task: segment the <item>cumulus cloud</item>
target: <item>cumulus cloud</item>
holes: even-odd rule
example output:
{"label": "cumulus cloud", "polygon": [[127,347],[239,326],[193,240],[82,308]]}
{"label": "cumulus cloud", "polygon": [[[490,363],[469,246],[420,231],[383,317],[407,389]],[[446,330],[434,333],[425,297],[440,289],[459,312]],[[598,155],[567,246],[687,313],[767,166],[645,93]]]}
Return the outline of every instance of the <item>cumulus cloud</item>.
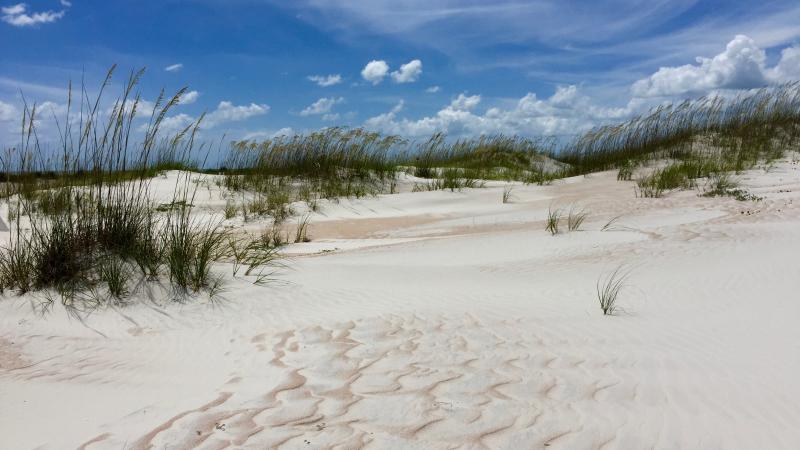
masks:
{"label": "cumulus cloud", "polygon": [[405,136],[426,136],[436,132],[442,131],[454,136],[500,133],[526,135],[569,135],[586,130],[601,122],[627,117],[637,105],[637,101],[633,101],[623,108],[607,108],[598,106],[592,103],[589,98],[579,92],[577,86],[560,86],[552,96],[546,99],[540,99],[532,92],[517,100],[510,108],[491,107],[480,113],[476,111],[482,100],[481,95],[467,95],[462,93],[434,115],[415,120],[398,117],[403,106],[402,101],[389,112],[368,119],[364,124],[367,128]]}
{"label": "cumulus cloud", "polygon": [[440,91],[440,87],[438,86],[430,86],[432,87],[428,87],[425,91],[427,93],[437,93]]}
{"label": "cumulus cloud", "polygon": [[374,85],[379,84],[387,75],[389,71],[389,66],[384,60],[372,60],[365,66],[361,72],[362,78]]}
{"label": "cumulus cloud", "polygon": [[324,97],[319,99],[304,109],[299,113],[302,116],[317,115],[330,113],[331,109],[336,105],[344,101],[343,97],[335,98],[334,97],[328,98]]}
{"label": "cumulus cloud", "polygon": [[481,99],[480,95],[467,96],[462,92],[457,98],[452,101],[448,108],[449,108],[455,111],[468,111],[476,107],[480,103]]}
{"label": "cumulus cloud", "polygon": [[178,63],[167,66],[164,70],[168,72],[176,72],[180,71],[183,67],[183,63]]}
{"label": "cumulus cloud", "polygon": [[419,59],[415,59],[405,64],[401,65],[400,69],[391,73],[393,80],[397,83],[408,83],[416,81],[422,72],[422,64]]}
{"label": "cumulus cloud", "polygon": [[[21,27],[50,23],[54,22],[64,17],[66,10],[54,11],[50,10],[41,12],[30,12],[26,3],[19,3],[17,4],[0,8],[2,15],[2,21],[14,26]],[[66,7],[71,6],[62,2],[62,5]]]}
{"label": "cumulus cloud", "polygon": [[[58,142],[60,137],[56,119],[63,127],[68,113],[74,124],[79,120],[79,114],[76,110],[69,111],[66,103],[61,103],[50,101],[44,101],[35,103],[36,113],[34,124],[36,130],[37,138],[40,142]],[[19,133],[19,122],[25,108],[24,103],[11,101],[11,103],[0,101],[0,121],[4,126],[0,127],[0,145],[18,143]],[[28,109],[32,108],[34,104],[28,103]]]}
{"label": "cumulus cloud", "polygon": [[0,101],[0,122],[5,121],[10,121],[19,119],[19,114],[14,106],[10,104]]}
{"label": "cumulus cloud", "polygon": [[199,97],[200,93],[194,90],[193,90],[187,92],[182,95],[180,99],[179,104],[184,105],[192,104],[196,102]]}
{"label": "cumulus cloud", "polygon": [[[235,105],[229,101],[221,101],[215,110],[205,115],[203,120],[200,125],[200,129],[210,129],[225,123],[245,120],[252,117],[268,113],[270,108],[268,105],[252,103],[248,105]],[[168,134],[183,130],[198,119],[185,113],[178,114],[166,117],[161,123],[160,128],[160,132]],[[147,124],[143,124],[138,131],[143,131],[147,128]]]}
{"label": "cumulus cloud", "polygon": [[[159,127],[160,133],[171,134],[184,130],[196,120],[192,117],[184,113],[164,118]],[[145,130],[148,125],[142,125],[139,130]]]}
{"label": "cumulus cloud", "polygon": [[783,82],[794,81],[800,79],[800,46],[787,47],[782,51],[780,60],[776,66],[768,71],[768,77],[775,82]]}
{"label": "cumulus cloud", "polygon": [[637,97],[659,97],[703,93],[718,89],[748,89],[762,87],[773,83],[787,81],[800,77],[800,49],[793,47],[785,49],[778,64],[773,68],[766,68],[766,54],[749,36],[738,35],[727,44],[725,51],[711,58],[700,57],[696,58],[696,63],[675,67],[663,67],[648,78],[636,81],[632,87],[632,94]]}
{"label": "cumulus cloud", "polygon": [[226,122],[241,121],[255,116],[267,114],[270,108],[269,105],[252,103],[249,105],[241,105],[237,106],[229,101],[221,101],[218,106],[217,109],[206,115],[202,125],[207,128],[211,128]]}
{"label": "cumulus cloud", "polygon": [[316,75],[308,76],[307,79],[313,82],[322,87],[327,87],[335,85],[341,83],[342,79],[341,75],[337,74],[326,75],[328,76]]}

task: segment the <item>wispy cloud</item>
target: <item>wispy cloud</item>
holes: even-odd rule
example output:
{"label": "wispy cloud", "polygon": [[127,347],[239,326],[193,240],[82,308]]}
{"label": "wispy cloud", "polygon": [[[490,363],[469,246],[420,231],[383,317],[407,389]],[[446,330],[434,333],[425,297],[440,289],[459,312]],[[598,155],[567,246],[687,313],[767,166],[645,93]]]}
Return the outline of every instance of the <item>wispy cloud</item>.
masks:
{"label": "wispy cloud", "polygon": [[180,71],[183,67],[183,63],[176,63],[178,64],[173,64],[168,66],[164,68],[165,71],[170,72],[176,72]]}
{"label": "wispy cloud", "polygon": [[436,85],[437,86],[431,86],[426,89],[425,90],[426,93],[437,93],[441,90],[440,86]]}
{"label": "wispy cloud", "polygon": [[340,74],[332,74],[327,76],[317,75],[308,76],[307,79],[313,82],[322,87],[327,87],[332,86],[338,84],[342,82],[342,78]]}
{"label": "wispy cloud", "polygon": [[356,42],[377,34],[400,42],[438,50],[449,57],[461,71],[509,68],[531,72],[535,76],[544,73],[546,80],[557,83],[582,83],[590,73],[593,80],[614,75],[618,81],[629,83],[665,65],[672,65],[695,55],[709,54],[738,34],[746,34],[766,49],[793,43],[800,39],[800,4],[792,0],[779,0],[758,3],[743,1],[725,2],[725,8],[702,8],[702,0],[614,0],[590,3],[576,0],[544,0],[533,2],[510,0],[479,2],[468,0],[427,0],[354,2],[346,0],[298,0],[282,7],[300,10],[302,19],[347,41]]}
{"label": "wispy cloud", "polygon": [[0,76],[0,90],[6,90],[15,93],[23,92],[26,95],[34,94],[38,96],[48,97],[58,99],[66,98],[68,94],[68,89],[61,87],[24,81]]}
{"label": "wispy cloud", "polygon": [[[2,21],[13,26],[21,27],[36,26],[34,25],[52,23],[64,17],[66,13],[65,9],[58,11],[49,10],[40,12],[29,11],[26,3],[19,3],[17,4],[0,8],[0,12],[2,12]],[[62,1],[61,5],[67,7],[71,6],[71,3]]]}
{"label": "wispy cloud", "polygon": [[[335,98],[326,98],[324,97],[319,99],[304,109],[299,113],[301,116],[318,115],[330,113],[330,112],[335,105],[343,102],[345,100],[341,97]],[[331,116],[327,116],[330,118]]]}

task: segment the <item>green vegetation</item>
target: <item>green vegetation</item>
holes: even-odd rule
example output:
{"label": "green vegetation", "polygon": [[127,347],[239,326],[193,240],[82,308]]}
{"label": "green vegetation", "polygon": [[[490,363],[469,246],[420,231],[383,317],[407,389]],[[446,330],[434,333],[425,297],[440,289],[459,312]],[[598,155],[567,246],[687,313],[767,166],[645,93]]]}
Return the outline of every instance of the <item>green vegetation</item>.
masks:
{"label": "green vegetation", "polygon": [[604,315],[613,315],[619,309],[617,305],[617,300],[620,293],[625,286],[630,273],[629,271],[625,271],[621,265],[605,277],[601,277],[597,282],[596,289],[597,298]]}
{"label": "green vegetation", "polygon": [[588,216],[588,212],[584,209],[580,208],[574,205],[570,209],[568,215],[568,230],[571,232],[580,230],[583,223]]}
{"label": "green vegetation", "polygon": [[287,203],[292,199],[302,200],[310,204],[318,198],[334,199],[340,197],[361,197],[389,191],[394,182],[399,159],[389,154],[393,147],[400,144],[402,140],[394,136],[386,136],[360,129],[329,128],[306,135],[283,136],[261,142],[241,141],[233,143],[220,171],[224,176],[223,186],[232,191],[246,191],[264,193],[272,206],[267,209],[275,211],[279,203]]}
{"label": "green vegetation", "polygon": [[562,215],[561,209],[553,209],[552,206],[548,208],[545,230],[549,232],[554,236],[559,233],[559,228]]}
{"label": "green vegetation", "polygon": [[446,168],[439,170],[433,169],[431,173],[438,173],[430,182],[420,183],[414,183],[413,192],[444,190],[459,191],[465,188],[479,188],[484,187],[484,181],[478,179],[476,171],[473,169]]}
{"label": "green vegetation", "polygon": [[616,168],[621,170],[621,178],[626,180],[631,164],[662,159],[681,160],[699,158],[717,161],[718,166],[728,170],[740,171],[754,166],[760,160],[771,160],[781,157],[785,149],[796,148],[800,140],[800,83],[792,83],[774,88],[765,88],[753,93],[745,93],[734,98],[712,97],[661,106],[647,113],[620,124],[600,127],[578,137],[557,155],[559,160],[569,165],[570,174],[582,174]]}
{"label": "green vegetation", "polygon": [[[187,168],[199,121],[165,139],[160,138],[159,129],[168,111],[179,102],[183,89],[171,97],[159,96],[140,144],[132,144],[133,121],[141,100],[134,92],[143,71],[131,73],[122,94],[109,113],[100,111],[101,98],[114,73],[111,68],[96,99],[88,99],[85,88],[81,88],[80,111],[75,119],[70,113],[62,127],[62,144],[57,158],[45,158],[36,134],[36,107],[24,105],[22,147],[2,160],[4,179],[3,190],[10,207],[14,211],[9,242],[0,249],[0,289],[20,292],[43,291],[50,302],[54,301],[52,292],[59,294],[63,304],[75,310],[121,303],[145,283],[167,280],[176,300],[204,290],[213,293],[220,283],[211,270],[212,262],[230,257],[224,244],[231,234],[216,222],[196,219],[191,212],[196,188],[188,171],[176,183],[170,202],[156,205],[150,187],[151,176],[165,168]],[[70,89],[68,111],[74,106]],[[179,154],[184,162],[174,160]]]}
{"label": "green vegetation", "polygon": [[[543,184],[557,176],[562,167],[547,156],[554,152],[555,144],[552,139],[531,139],[498,135],[481,137],[473,139],[465,139],[448,142],[444,133],[436,133],[426,141],[420,144],[404,158],[404,164],[413,168],[413,175],[422,178],[436,178],[441,176],[442,169],[453,168],[465,171],[472,178],[486,180],[512,180]],[[548,161],[553,164],[554,168],[547,167]]]}

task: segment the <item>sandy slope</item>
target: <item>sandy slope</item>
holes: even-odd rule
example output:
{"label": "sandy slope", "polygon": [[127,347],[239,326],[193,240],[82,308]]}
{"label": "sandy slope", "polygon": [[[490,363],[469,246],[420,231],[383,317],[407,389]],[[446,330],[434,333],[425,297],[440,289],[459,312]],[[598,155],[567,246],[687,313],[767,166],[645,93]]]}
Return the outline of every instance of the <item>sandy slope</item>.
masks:
{"label": "sandy slope", "polygon": [[[221,303],[158,306],[150,303],[94,313],[82,323],[57,310],[43,319],[31,313],[30,298],[6,297],[0,303],[0,447],[12,449],[341,448],[677,448],[707,449],[800,448],[800,293],[800,166],[786,160],[770,171],[754,170],[741,177],[742,183],[765,200],[757,203],[698,197],[696,192],[678,192],[661,199],[635,199],[631,183],[617,182],[612,172],[567,180],[546,187],[516,186],[514,203],[502,205],[500,185],[461,192],[408,193],[324,205],[323,214],[312,217],[312,242],[289,249],[296,254],[278,284],[259,288],[243,278],[229,282]],[[596,279],[623,262],[633,269],[630,285],[620,299],[625,312],[613,317],[602,317],[594,293]],[[593,211],[583,231],[549,237],[541,224],[549,204],[568,205],[576,200]],[[622,215],[613,231],[598,231],[610,218]],[[209,190],[207,205],[222,205]]]}

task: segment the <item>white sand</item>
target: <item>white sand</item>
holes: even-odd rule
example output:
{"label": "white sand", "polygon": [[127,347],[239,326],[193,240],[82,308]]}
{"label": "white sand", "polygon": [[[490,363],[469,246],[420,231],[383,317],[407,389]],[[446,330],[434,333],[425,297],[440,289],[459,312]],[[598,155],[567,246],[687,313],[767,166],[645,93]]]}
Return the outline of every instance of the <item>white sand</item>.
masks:
{"label": "white sand", "polygon": [[[800,449],[800,183],[799,165],[786,160],[770,171],[753,170],[740,177],[744,187],[766,199],[758,203],[698,196],[696,191],[672,193],[661,199],[636,199],[631,182],[617,182],[610,172],[558,182],[551,186],[515,186],[513,204],[501,204],[501,184],[460,192],[409,193],[324,204],[322,213],[312,217],[311,243],[289,247],[294,256],[276,285],[254,286],[246,279],[230,280],[220,304],[153,305],[149,303],[96,312],[81,323],[57,308],[43,319],[31,312],[30,297],[8,296],[0,301],[0,449],[360,448],[745,449]],[[602,316],[594,293],[597,279],[623,262],[634,270],[619,300],[624,312],[612,317]],[[551,237],[541,223],[550,203],[567,206],[575,201],[592,211],[582,231]],[[221,208],[224,202],[210,191],[199,206]],[[598,231],[610,218],[620,215],[615,231]]]}

